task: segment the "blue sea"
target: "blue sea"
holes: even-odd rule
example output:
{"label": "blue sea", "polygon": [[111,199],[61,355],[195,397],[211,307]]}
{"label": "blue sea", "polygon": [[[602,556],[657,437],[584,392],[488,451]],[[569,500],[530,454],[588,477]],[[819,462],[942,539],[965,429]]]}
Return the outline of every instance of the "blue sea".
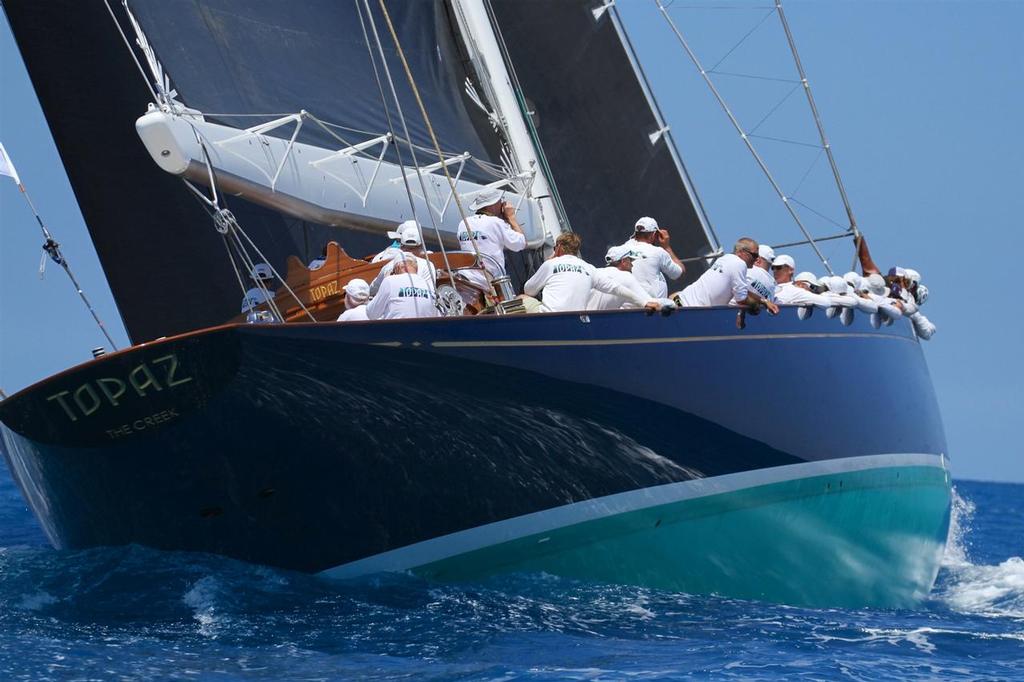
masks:
{"label": "blue sea", "polygon": [[113,680],[554,679],[673,679],[691,677],[755,679],[1006,679],[1024,675],[1024,485],[958,482],[951,542],[932,597],[916,611],[812,609],[567,580],[546,575],[514,575],[472,584],[436,585],[406,576],[386,576],[355,582],[339,582],[202,555],[157,552],[136,546],[60,553],[50,548],[4,467],[0,475],[0,679]]}

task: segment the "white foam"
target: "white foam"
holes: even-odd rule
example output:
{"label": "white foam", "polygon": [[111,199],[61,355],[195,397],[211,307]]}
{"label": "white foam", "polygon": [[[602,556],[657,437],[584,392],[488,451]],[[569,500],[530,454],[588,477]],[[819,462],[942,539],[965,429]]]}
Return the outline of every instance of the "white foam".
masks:
{"label": "white foam", "polygon": [[976,508],[974,503],[968,499],[961,497],[954,486],[951,490],[951,516],[945,552],[942,562],[943,567],[954,569],[971,566],[967,551],[967,537]]}
{"label": "white foam", "polygon": [[44,591],[39,591],[30,595],[23,595],[19,603],[19,607],[26,610],[36,611],[46,606],[54,604],[58,601],[55,597]]}
{"label": "white foam", "polygon": [[966,614],[1024,619],[1024,560],[1020,557],[1011,557],[997,565],[975,565],[970,560],[967,549],[967,539],[975,510],[974,503],[958,494],[954,486],[952,490],[952,507],[949,534],[942,566],[951,572],[951,580],[938,596],[953,610]]}
{"label": "white foam", "polygon": [[217,580],[212,576],[207,576],[197,581],[192,586],[183,596],[182,601],[193,610],[193,617],[199,624],[199,633],[204,636],[213,638],[217,636],[218,619],[216,612],[216,598],[219,586]]}

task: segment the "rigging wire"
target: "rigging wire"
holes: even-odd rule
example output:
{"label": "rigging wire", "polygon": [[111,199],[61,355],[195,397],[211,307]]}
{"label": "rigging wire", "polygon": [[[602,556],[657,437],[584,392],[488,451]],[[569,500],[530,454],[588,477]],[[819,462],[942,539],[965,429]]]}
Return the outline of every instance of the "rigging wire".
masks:
{"label": "rigging wire", "polygon": [[[407,122],[399,99],[372,11],[368,0],[364,0],[370,25],[399,119],[406,137],[409,141],[410,152],[430,219],[435,232],[450,281],[454,283],[455,279],[444,243],[434,215],[427,197],[428,193],[421,169],[412,144]],[[412,77],[386,7],[382,0],[380,4],[396,47],[415,95],[427,124],[436,148],[436,140]],[[447,178],[462,221],[467,219],[454,184],[451,179],[444,156],[437,148],[442,170]],[[407,181],[407,176],[403,173],[407,192],[412,202],[412,193]],[[471,238],[478,262],[480,262],[480,252],[476,245],[475,240]],[[422,242],[422,226],[419,227]],[[472,230],[469,233],[472,238]]]}
{"label": "rigging wire", "polygon": [[727,51],[725,55],[718,60],[708,71],[713,72],[719,66],[755,32],[762,26],[765,22],[776,10],[775,8],[771,8],[740,40]]}
{"label": "rigging wire", "polygon": [[160,105],[160,99],[150,80],[146,72],[138,58],[111,6],[109,0],[104,0],[104,3],[124,43],[132,57],[145,83],[151,94],[155,104]]}
{"label": "rigging wire", "polygon": [[776,180],[765,162],[751,141],[749,136],[745,131],[720,93],[706,70],[672,19],[662,0],[654,0],[657,6],[682,47],[699,72],[720,106],[731,122],[785,207],[830,275],[835,274],[828,260],[818,247],[789,199]]}
{"label": "rigging wire", "polygon": [[45,241],[42,247],[46,254],[40,268],[40,275],[42,273],[46,255],[63,268],[89,312],[114,351],[119,349],[98,314],[87,297],[60,249],[60,244],[55,240],[43,221],[23,183],[18,178],[18,188],[25,199],[42,232]]}

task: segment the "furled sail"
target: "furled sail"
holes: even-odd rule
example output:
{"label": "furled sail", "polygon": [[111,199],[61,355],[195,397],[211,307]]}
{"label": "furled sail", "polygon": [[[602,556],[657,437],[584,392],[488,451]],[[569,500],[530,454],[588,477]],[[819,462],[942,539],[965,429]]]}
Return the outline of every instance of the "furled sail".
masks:
{"label": "furled sail", "polygon": [[[649,215],[671,230],[673,248],[681,258],[702,255],[712,251],[712,237],[698,200],[650,93],[611,3],[601,0],[491,0],[494,17],[516,73],[572,229],[584,235],[584,258],[599,264],[607,247],[625,241],[639,216]],[[688,263],[688,280],[703,272],[703,261]]]}

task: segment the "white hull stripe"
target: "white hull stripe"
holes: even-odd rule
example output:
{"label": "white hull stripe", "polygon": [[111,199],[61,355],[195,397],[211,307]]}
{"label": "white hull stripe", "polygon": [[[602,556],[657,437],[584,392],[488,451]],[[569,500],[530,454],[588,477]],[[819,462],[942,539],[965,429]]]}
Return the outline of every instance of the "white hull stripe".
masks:
{"label": "white hull stripe", "polygon": [[584,522],[671,503],[738,491],[743,489],[819,476],[893,467],[922,466],[947,469],[945,455],[908,453],[863,456],[786,465],[662,485],[605,496],[528,514],[437,537],[325,570],[322,575],[344,578],[379,572],[399,572],[487,547]]}

